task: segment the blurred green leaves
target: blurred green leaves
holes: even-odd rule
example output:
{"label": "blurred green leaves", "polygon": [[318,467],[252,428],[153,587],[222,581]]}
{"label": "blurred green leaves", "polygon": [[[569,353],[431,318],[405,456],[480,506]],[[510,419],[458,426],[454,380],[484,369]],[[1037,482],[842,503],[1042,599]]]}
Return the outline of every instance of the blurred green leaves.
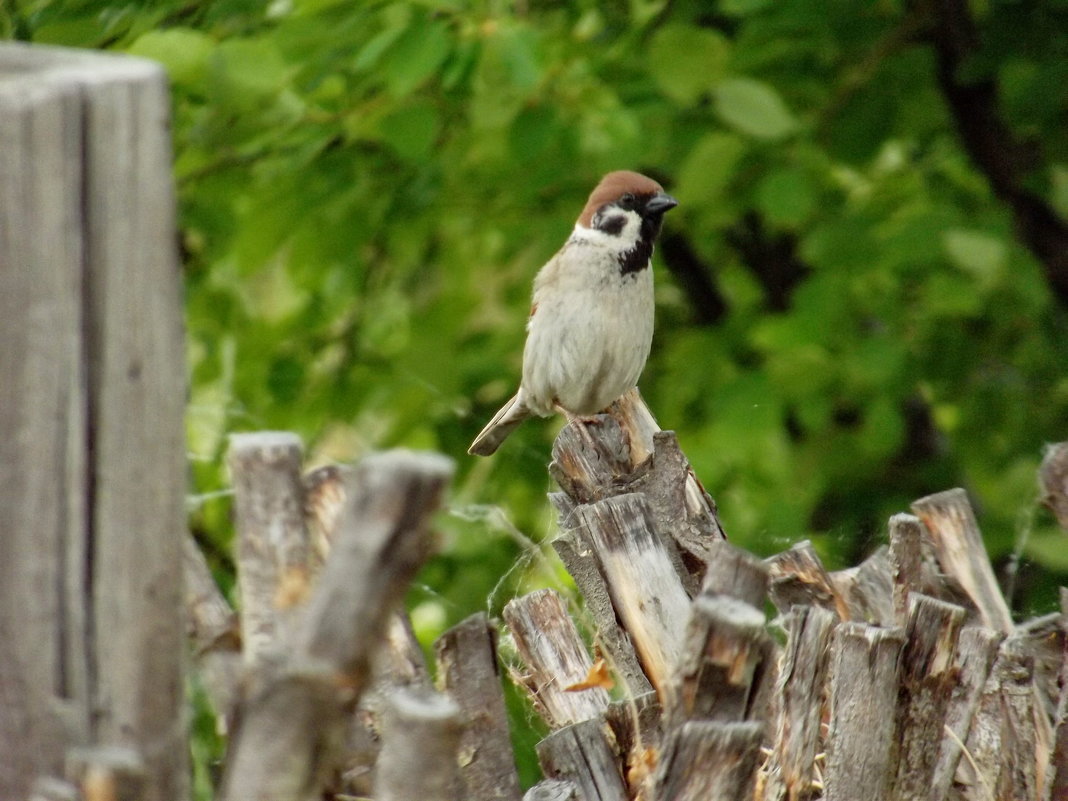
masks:
{"label": "blurred green leaves", "polygon": [[728,125],[741,132],[760,139],[775,140],[785,137],[795,129],[796,122],[783,100],[774,88],[760,81],[744,77],[724,79],[715,89],[715,107],[721,119]]}
{"label": "blurred green leaves", "polygon": [[730,55],[730,41],[718,31],[679,24],[666,24],[657,29],[651,38],[648,49],[648,68],[659,89],[667,96],[681,105],[691,105],[703,95],[709,93],[726,73]]}

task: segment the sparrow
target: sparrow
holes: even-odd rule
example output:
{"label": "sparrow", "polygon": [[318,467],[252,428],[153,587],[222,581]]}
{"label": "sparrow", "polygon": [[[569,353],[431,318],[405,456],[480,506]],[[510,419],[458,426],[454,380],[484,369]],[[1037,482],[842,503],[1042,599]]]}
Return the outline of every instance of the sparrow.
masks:
{"label": "sparrow", "polygon": [[534,280],[533,303],[528,323],[520,387],[476,437],[467,453],[484,456],[491,455],[521,422],[532,415],[546,417],[559,410],[571,421],[601,412],[636,384],[649,355],[653,331],[654,305],[651,257],[664,214],[678,204],[656,181],[633,171],[617,171],[606,174],[592,192],[566,243],[541,269]]}

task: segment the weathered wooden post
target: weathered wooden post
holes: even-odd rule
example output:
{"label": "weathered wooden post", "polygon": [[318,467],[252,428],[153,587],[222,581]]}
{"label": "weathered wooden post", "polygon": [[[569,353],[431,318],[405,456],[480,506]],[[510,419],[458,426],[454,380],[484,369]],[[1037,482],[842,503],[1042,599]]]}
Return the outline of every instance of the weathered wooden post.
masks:
{"label": "weathered wooden post", "polygon": [[181,569],[185,462],[182,416],[185,398],[181,296],[176,251],[166,79],[160,67],[143,60],[44,47],[0,44],[0,745],[0,798],[27,798],[35,781],[54,788],[73,763],[67,782],[89,774],[106,782],[117,747],[124,755],[122,773],[141,772],[139,799],[171,801],[188,797],[187,750],[183,710]]}

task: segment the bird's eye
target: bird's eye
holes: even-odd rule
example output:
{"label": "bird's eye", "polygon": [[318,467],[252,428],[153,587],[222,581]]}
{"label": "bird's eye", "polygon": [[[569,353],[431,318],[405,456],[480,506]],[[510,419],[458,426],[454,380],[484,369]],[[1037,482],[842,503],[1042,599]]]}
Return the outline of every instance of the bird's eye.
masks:
{"label": "bird's eye", "polygon": [[631,193],[626,193],[620,198],[619,203],[620,207],[627,209],[633,209],[635,202],[635,196]]}

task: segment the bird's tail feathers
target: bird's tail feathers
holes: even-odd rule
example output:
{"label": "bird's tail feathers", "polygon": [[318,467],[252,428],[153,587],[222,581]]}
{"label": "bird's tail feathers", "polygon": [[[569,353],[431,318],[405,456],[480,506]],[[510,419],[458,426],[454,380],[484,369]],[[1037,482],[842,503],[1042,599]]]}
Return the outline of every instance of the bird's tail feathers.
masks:
{"label": "bird's tail feathers", "polygon": [[529,417],[531,413],[524,400],[521,388],[495,415],[477,436],[469,448],[468,453],[472,455],[488,456],[494,453],[502,443],[521,422]]}

